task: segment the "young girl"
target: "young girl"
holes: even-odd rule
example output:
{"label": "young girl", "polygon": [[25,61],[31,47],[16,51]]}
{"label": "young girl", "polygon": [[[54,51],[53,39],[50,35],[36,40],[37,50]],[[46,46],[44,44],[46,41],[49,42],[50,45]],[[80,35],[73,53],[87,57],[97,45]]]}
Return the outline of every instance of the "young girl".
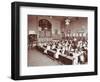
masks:
{"label": "young girl", "polygon": [[78,53],[78,49],[74,49],[76,50],[73,52],[73,64],[76,65],[78,64],[78,56],[81,54]]}
{"label": "young girl", "polygon": [[58,48],[57,49],[57,50],[55,54],[54,55],[55,58],[58,59],[60,54],[60,50],[62,49]]}
{"label": "young girl", "polygon": [[44,51],[45,54],[47,54],[47,51],[50,50],[50,46],[49,43]]}

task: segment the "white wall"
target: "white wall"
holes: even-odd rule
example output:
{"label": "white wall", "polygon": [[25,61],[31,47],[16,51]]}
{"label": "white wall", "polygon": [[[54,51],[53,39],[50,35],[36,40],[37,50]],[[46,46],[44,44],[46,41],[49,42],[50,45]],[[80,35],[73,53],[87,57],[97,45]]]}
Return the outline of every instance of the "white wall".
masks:
{"label": "white wall", "polygon": [[28,18],[28,28],[29,26],[28,30],[31,31],[35,31],[36,34],[38,31],[38,27],[37,29],[38,25],[37,21],[38,21],[36,17],[37,16],[27,16]]}
{"label": "white wall", "polygon": [[[11,7],[10,9],[11,5],[11,2],[15,0],[1,0],[0,3],[0,82],[12,82],[14,81],[10,79],[10,75],[11,67],[10,69],[11,63],[11,35],[10,37],[11,33]],[[91,82],[93,81],[98,82],[100,81],[99,78],[100,80],[100,75],[96,76],[91,76],[77,77],[73,77],[59,78],[47,79],[31,80],[26,80],[26,82],[30,82],[28,81],[33,82],[33,81],[36,82],[53,82],[51,81],[58,82],[81,82],[79,81],[84,82]],[[80,5],[98,6],[99,7],[99,11],[100,9],[100,0],[19,0],[22,1],[38,2],[45,3],[52,3],[65,4]],[[100,16],[98,16],[99,20],[100,22]],[[100,42],[100,37],[99,36],[99,40],[98,42]],[[100,49],[100,45],[100,43],[99,44],[99,49]],[[99,69],[100,67],[100,63],[99,63]],[[99,56],[97,57],[100,58],[100,56],[99,54]],[[99,25],[98,27],[100,27],[100,24]],[[99,53],[100,55],[100,52],[100,50],[99,51]],[[100,59],[99,59],[99,61],[97,61],[100,62]],[[98,30],[100,31],[100,28]],[[100,35],[100,33],[99,31],[99,35]],[[100,69],[99,71],[100,74]],[[18,81],[21,82],[23,81]],[[100,11],[99,12],[100,15]]]}
{"label": "white wall", "polygon": [[[49,22],[50,20],[50,22],[52,26],[51,29],[52,27],[52,33],[53,39],[60,39],[61,37],[61,20],[53,19],[48,18],[50,17],[44,16],[40,16],[37,18],[36,16],[32,16],[32,15],[28,17],[28,23],[29,21],[28,25],[28,29],[29,31],[32,30],[30,31],[34,30],[36,34],[37,32],[38,34],[38,30],[39,24],[38,25],[39,20],[43,19],[47,19]],[[58,30],[58,36],[56,33],[55,35],[55,30]],[[44,38],[43,37],[43,39],[44,39]]]}
{"label": "white wall", "polygon": [[72,22],[72,24],[68,27],[70,28],[72,33],[82,32],[86,32],[86,34],[88,30],[87,26],[88,22],[87,18],[81,18],[81,20],[76,20],[78,21]]}

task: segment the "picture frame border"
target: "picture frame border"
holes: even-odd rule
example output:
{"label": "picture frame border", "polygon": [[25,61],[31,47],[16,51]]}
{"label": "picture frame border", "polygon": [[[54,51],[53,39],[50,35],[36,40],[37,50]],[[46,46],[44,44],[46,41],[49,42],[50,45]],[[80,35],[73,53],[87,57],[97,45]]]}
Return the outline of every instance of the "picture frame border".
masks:
{"label": "picture frame border", "polygon": [[[98,11],[96,6],[88,6],[72,5],[66,5],[56,4],[40,3],[23,2],[22,2],[12,2],[11,5],[11,78],[14,80],[18,80],[33,79],[49,78],[67,77],[81,76],[96,75],[97,75],[98,71],[97,72],[98,68],[97,70],[98,66],[97,65],[98,58],[97,60],[98,44],[98,35],[97,30],[98,32],[97,25],[97,21],[98,23],[97,18],[98,17],[97,14],[98,12],[96,11]],[[67,9],[71,9],[86,10],[94,10],[94,16],[95,14],[94,19],[95,23],[94,24],[94,49],[95,47],[94,52],[94,72],[90,72],[74,73],[68,73],[58,74],[54,74],[38,75],[22,76],[20,76],[20,19],[19,21],[20,17],[20,10],[19,10],[21,6],[32,7],[38,7],[53,8]]]}

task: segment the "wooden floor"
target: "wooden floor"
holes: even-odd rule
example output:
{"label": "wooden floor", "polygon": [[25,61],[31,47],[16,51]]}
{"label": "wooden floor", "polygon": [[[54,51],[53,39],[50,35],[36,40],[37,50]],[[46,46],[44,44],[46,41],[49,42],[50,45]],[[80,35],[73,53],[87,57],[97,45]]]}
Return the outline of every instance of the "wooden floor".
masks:
{"label": "wooden floor", "polygon": [[28,66],[46,66],[59,65],[63,65],[61,63],[57,61],[52,59],[46,55],[45,55],[37,50],[38,49],[33,48],[35,49],[29,49],[28,52]]}

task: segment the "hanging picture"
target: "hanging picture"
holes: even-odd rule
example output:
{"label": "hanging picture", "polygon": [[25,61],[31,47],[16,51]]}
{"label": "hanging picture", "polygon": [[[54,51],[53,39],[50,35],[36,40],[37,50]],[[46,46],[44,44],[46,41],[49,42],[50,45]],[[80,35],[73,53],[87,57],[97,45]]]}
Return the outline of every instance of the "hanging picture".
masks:
{"label": "hanging picture", "polygon": [[12,47],[11,62],[12,60],[11,66],[12,64],[11,70],[12,68],[11,74],[11,78],[15,80],[34,79],[46,78],[65,77],[80,76],[93,75],[97,75],[97,7],[91,6],[85,6],[71,5],[51,4],[40,3],[20,2],[13,2],[12,5]]}

